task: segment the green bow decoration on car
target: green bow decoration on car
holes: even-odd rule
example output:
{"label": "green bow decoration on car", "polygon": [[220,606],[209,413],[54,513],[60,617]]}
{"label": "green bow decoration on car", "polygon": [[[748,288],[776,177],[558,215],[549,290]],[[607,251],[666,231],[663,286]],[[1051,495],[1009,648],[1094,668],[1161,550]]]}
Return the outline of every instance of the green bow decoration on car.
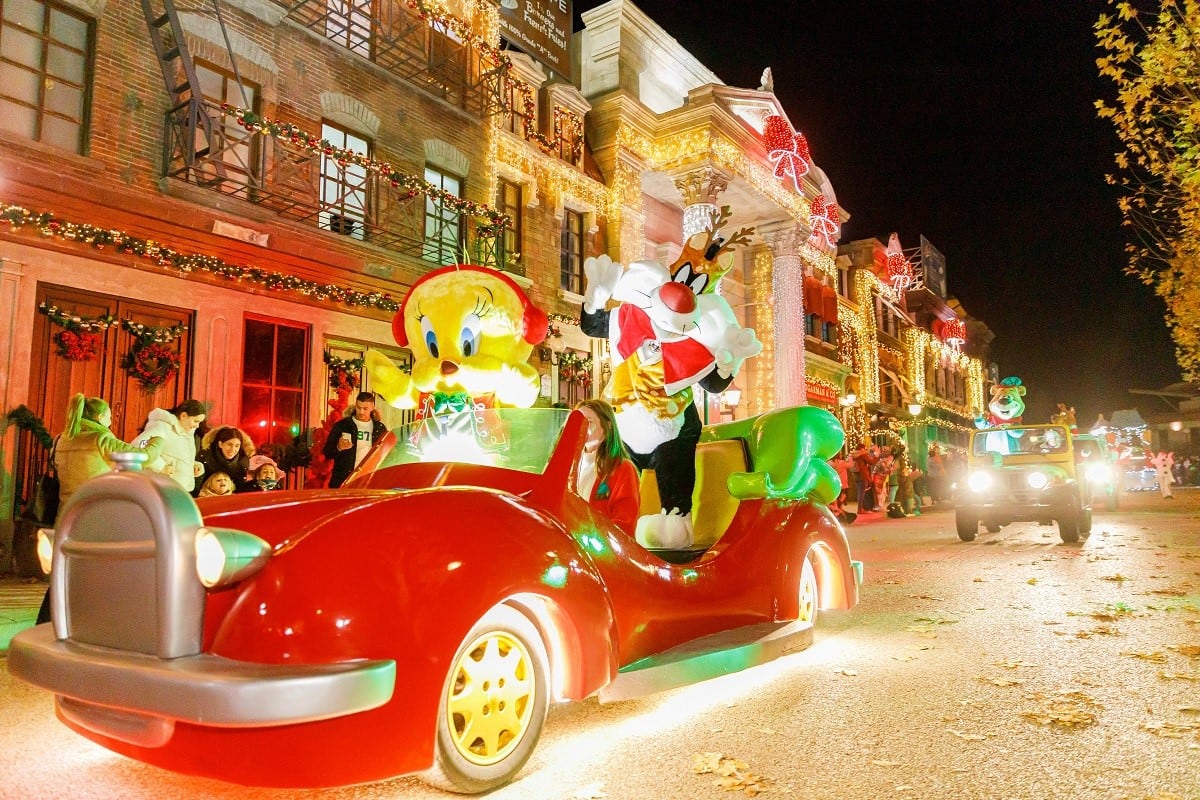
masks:
{"label": "green bow decoration on car", "polygon": [[781,498],[827,504],[838,496],[842,487],[835,470],[827,463],[841,448],[845,439],[844,429],[833,414],[814,405],[775,410],[750,419],[714,426],[705,430],[701,441],[740,438],[746,443],[753,471],[729,475],[727,486],[731,494],[739,499],[766,498]]}
{"label": "green bow decoration on car", "polygon": [[433,404],[433,413],[437,415],[457,413],[471,409],[472,403],[470,395],[466,392],[450,393],[435,392],[432,396]]}

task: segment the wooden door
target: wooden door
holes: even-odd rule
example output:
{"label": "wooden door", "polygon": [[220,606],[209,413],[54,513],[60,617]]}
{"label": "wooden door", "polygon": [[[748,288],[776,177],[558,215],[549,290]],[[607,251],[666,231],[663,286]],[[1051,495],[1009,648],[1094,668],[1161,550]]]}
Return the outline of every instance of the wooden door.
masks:
{"label": "wooden door", "polygon": [[[31,354],[29,408],[43,420],[50,435],[56,435],[64,429],[69,399],[76,393],[101,397],[109,401],[113,411],[112,431],[125,442],[133,439],[144,425],[149,411],[155,407],[172,408],[190,395],[191,330],[186,331],[170,345],[180,354],[180,368],[177,374],[160,387],[148,391],[121,366],[134,343],[134,336],[121,327],[119,320],[126,319],[148,326],[169,327],[181,324],[192,326],[194,311],[132,300],[63,286],[38,284],[37,301],[58,308],[61,313],[86,318],[96,318],[109,315],[118,321],[101,334],[102,348],[98,356],[88,361],[72,361],[58,354],[54,336],[64,329],[41,313],[35,313]],[[35,479],[44,470],[47,453],[29,433],[22,433],[18,447],[16,468],[18,512],[27,497]]]}

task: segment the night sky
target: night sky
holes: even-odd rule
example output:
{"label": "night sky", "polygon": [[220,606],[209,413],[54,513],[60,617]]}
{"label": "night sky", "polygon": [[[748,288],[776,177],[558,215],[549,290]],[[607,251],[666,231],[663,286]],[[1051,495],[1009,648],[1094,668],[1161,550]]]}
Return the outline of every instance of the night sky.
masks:
{"label": "night sky", "polygon": [[[1026,422],[1047,421],[1056,401],[1074,405],[1085,429],[1102,412],[1137,406],[1143,413],[1166,410],[1160,399],[1128,395],[1127,388],[1156,388],[1180,380],[1160,298],[1125,272],[1124,237],[1114,189],[1103,182],[1119,144],[1108,122],[1095,117],[1094,100],[1113,94],[1111,83],[1098,77],[1092,25],[1106,7],[1098,0],[1046,3],[988,0],[793,2],[642,0],[637,5],[728,85],[757,88],[764,67],[772,67],[775,91],[794,125],[806,135],[815,161],[825,171],[851,220],[843,225],[843,242],[898,232],[904,248],[916,247],[923,234],[946,256],[949,292],[996,333],[992,354],[1002,376],[1017,375],[1028,385]],[[576,0],[577,30],[579,13],[601,3]]]}

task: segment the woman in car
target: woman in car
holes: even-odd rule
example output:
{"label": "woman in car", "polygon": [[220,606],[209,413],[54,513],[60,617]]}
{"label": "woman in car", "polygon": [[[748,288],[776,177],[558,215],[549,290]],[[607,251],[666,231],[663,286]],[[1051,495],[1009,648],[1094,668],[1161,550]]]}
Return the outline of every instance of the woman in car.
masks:
{"label": "woman in car", "polygon": [[639,477],[637,469],[628,457],[617,429],[613,408],[607,402],[597,399],[587,399],[575,405],[588,420],[588,431],[577,479],[577,492],[625,531],[631,533],[635,531],[639,513]]}

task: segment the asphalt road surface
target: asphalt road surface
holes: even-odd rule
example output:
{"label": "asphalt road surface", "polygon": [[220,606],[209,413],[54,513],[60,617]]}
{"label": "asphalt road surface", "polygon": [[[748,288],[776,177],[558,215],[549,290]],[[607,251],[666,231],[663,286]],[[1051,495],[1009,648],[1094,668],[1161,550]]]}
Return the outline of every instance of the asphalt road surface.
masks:
{"label": "asphalt road surface", "polygon": [[[1178,500],[1126,495],[1121,512],[1097,514],[1093,535],[1077,545],[1064,545],[1053,526],[1018,523],[968,544],[957,541],[951,512],[937,511],[906,520],[865,519],[849,528],[854,556],[866,562],[866,581],[858,608],[820,617],[815,644],[805,651],[747,672],[637,701],[602,706],[593,700],[553,709],[539,747],[517,781],[489,795],[496,800],[660,800],[746,797],[829,799],[928,798],[1199,800],[1200,796],[1200,490],[1180,490]],[[50,697],[0,672],[0,798],[43,798],[392,798],[406,800],[449,797],[410,778],[322,792],[263,790],[183,777],[115,756],[70,732],[54,718]]]}

